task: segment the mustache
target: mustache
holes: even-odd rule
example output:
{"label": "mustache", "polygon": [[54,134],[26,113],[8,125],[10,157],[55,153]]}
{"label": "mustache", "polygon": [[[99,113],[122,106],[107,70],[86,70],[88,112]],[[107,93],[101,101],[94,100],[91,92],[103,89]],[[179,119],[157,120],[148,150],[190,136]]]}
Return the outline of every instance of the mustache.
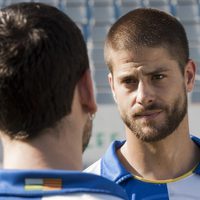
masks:
{"label": "mustache", "polygon": [[156,110],[163,110],[167,109],[161,104],[157,103],[152,103],[154,104],[151,104],[145,107],[140,107],[136,108],[133,112],[133,114],[134,112],[133,117],[139,116],[137,115],[142,115],[144,113],[150,112]]}

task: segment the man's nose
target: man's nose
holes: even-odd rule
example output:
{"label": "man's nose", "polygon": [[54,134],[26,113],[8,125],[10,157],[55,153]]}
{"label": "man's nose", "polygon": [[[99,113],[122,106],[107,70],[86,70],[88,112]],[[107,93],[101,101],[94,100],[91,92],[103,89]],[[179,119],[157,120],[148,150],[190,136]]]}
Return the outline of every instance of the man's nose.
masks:
{"label": "man's nose", "polygon": [[151,104],[155,101],[156,95],[155,88],[154,90],[153,86],[148,83],[149,82],[140,81],[138,84],[136,100],[137,103],[142,105],[146,107],[147,106],[150,104]]}

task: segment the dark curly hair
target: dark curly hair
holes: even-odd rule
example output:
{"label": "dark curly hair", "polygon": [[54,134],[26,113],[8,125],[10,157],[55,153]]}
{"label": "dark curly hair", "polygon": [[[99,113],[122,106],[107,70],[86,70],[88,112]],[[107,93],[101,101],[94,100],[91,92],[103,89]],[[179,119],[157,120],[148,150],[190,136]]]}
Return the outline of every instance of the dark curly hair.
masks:
{"label": "dark curly hair", "polygon": [[36,136],[41,130],[55,125],[61,118],[70,113],[75,86],[83,74],[89,67],[88,57],[85,43],[80,30],[69,17],[54,7],[40,3],[21,3],[14,4],[0,10],[0,129],[7,133],[12,138],[30,138]]}

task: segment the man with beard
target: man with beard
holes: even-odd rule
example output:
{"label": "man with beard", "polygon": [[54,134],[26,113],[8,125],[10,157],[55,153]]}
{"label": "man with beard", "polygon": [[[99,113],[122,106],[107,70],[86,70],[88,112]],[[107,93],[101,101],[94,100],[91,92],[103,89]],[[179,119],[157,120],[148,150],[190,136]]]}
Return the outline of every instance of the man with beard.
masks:
{"label": "man with beard", "polygon": [[104,199],[112,200],[126,199],[124,190],[116,184],[102,177],[71,170],[82,170],[82,153],[88,142],[90,137],[92,125],[92,117],[96,110],[96,103],[94,97],[87,52],[85,43],[80,30],[70,18],[56,8],[44,4],[36,3],[19,3],[0,10],[0,127],[0,131],[4,152],[3,168],[0,172],[0,199],[42,199],[61,200],[74,199],[95,200]]}
{"label": "man with beard", "polygon": [[183,27],[177,19],[163,12],[152,9],[144,9],[140,8],[132,11],[121,17],[110,29],[105,42],[105,59],[110,71],[109,81],[115,101],[125,126],[126,142],[115,141],[109,148],[104,156],[86,170],[103,176],[117,183],[125,188],[128,194],[130,199],[138,200],[145,199],[173,200],[200,199],[200,192],[199,188],[200,182],[200,150],[199,148],[200,142],[199,138],[191,137],[189,131],[187,105],[187,93],[192,91],[194,85],[196,68],[195,64],[189,57],[188,43],[185,31]]}

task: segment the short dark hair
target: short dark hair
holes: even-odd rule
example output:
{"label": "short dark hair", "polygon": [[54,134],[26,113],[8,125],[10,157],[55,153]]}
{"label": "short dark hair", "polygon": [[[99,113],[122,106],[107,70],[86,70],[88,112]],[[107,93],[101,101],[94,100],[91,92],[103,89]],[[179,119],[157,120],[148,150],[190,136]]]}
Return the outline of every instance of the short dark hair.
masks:
{"label": "short dark hair", "polygon": [[118,50],[136,50],[141,47],[163,47],[167,49],[169,53],[174,59],[178,61],[181,71],[183,72],[185,64],[188,62],[189,56],[189,50],[187,37],[184,28],[180,22],[174,17],[164,12],[155,9],[147,8],[140,8],[132,11],[126,14],[114,23],[109,31],[105,44],[105,59],[108,66],[112,73],[112,65],[111,61],[109,57],[109,49]]}
{"label": "short dark hair", "polygon": [[14,4],[0,10],[0,130],[2,130],[12,138],[30,138],[34,137],[42,130],[53,126],[62,118],[71,112],[71,108],[75,86],[82,76],[85,71],[89,68],[89,64],[86,45],[80,30],[70,18],[55,7],[40,3],[21,3]]}

